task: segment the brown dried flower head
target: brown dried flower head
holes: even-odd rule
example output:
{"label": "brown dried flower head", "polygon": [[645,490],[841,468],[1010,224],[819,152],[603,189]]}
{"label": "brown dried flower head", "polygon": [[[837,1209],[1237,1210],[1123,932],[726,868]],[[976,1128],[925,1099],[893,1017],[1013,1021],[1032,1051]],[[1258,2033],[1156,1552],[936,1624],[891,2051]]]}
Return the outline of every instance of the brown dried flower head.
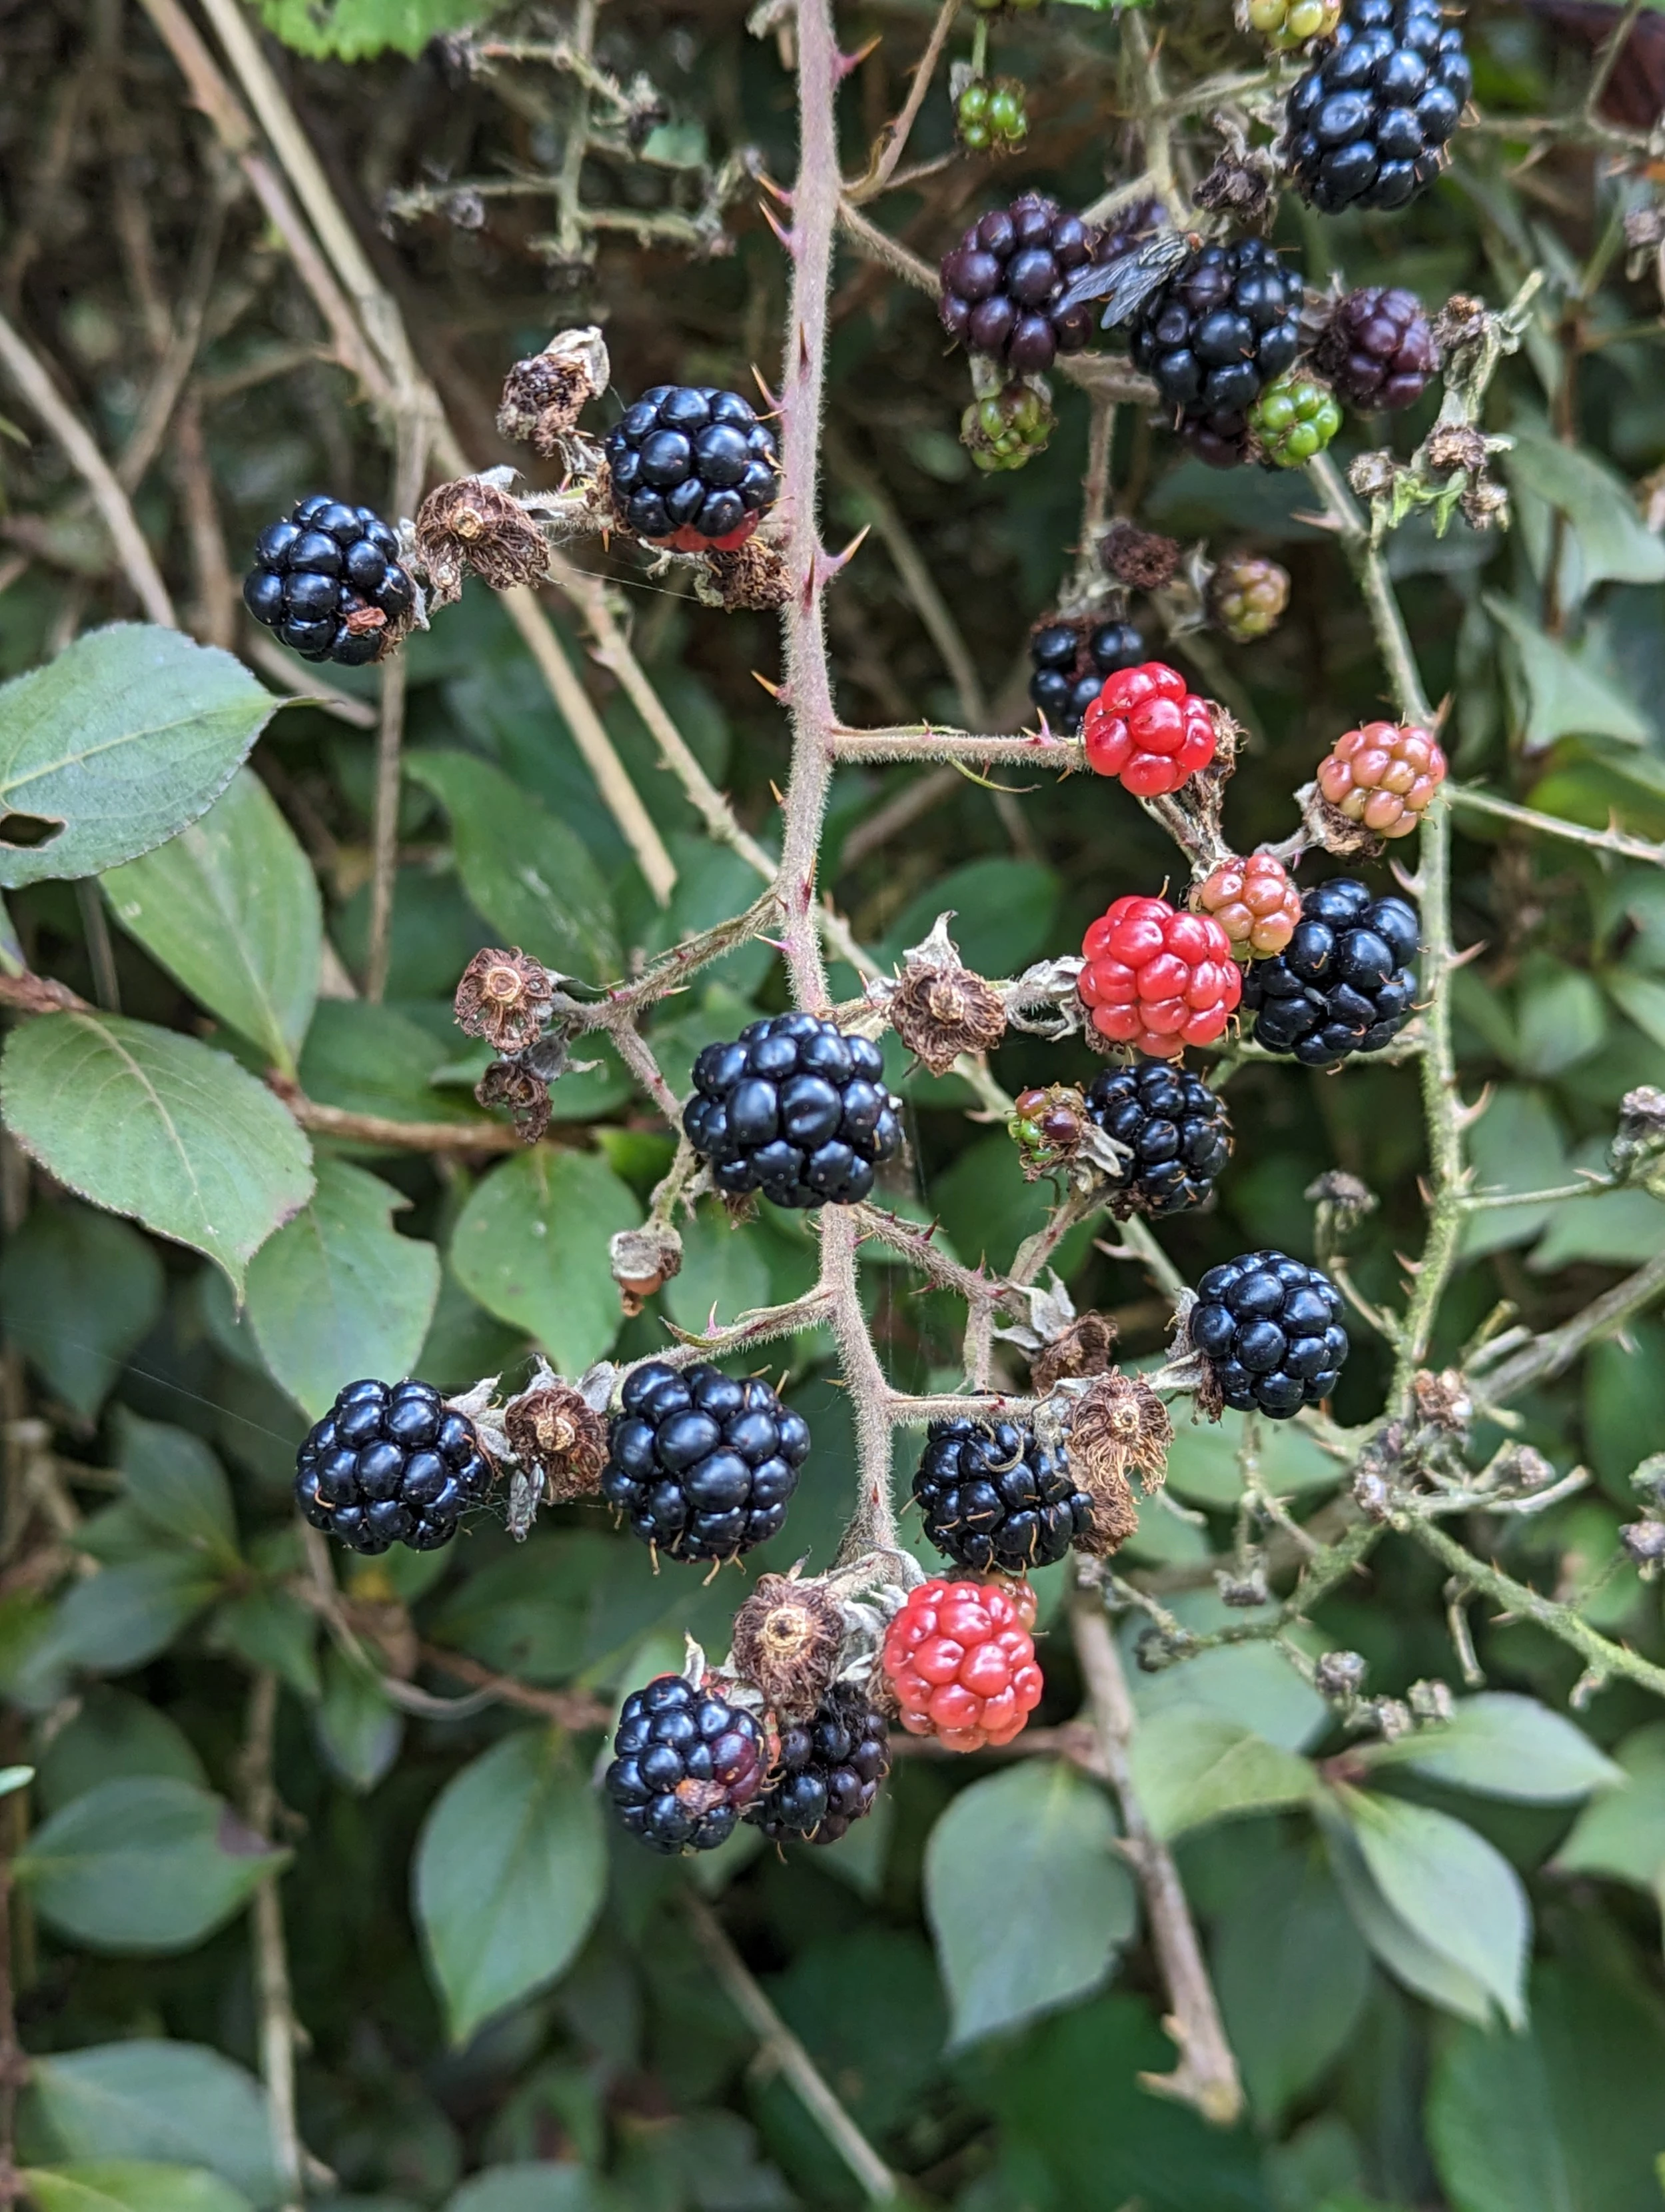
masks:
{"label": "brown dried flower head", "polygon": [[1489,452],[1484,434],[1469,424],[1450,423],[1436,428],[1428,436],[1425,450],[1429,468],[1444,474],[1462,469],[1476,479],[1484,472]]}
{"label": "brown dried flower head", "polygon": [[547,1132],[552,1115],[548,1085],[514,1059],[500,1058],[493,1061],[475,1087],[475,1097],[482,1108],[508,1109],[522,1139],[529,1145],[536,1143]]}
{"label": "brown dried flower head", "polygon": [[620,1288],[624,1312],[628,1318],[639,1312],[644,1301],[681,1272],[683,1260],[682,1241],[677,1231],[669,1224],[650,1221],[639,1228],[615,1232],[609,1247],[611,1273]]}
{"label": "brown dried flower head", "polygon": [[837,1599],[820,1583],[779,1575],[764,1575],[737,1613],[733,1626],[732,1661],[742,1677],[755,1686],[781,1719],[802,1719],[812,1714],[837,1674],[845,1632],[844,1613]]}
{"label": "brown dried flower head", "polygon": [[548,549],[543,536],[511,492],[485,477],[473,475],[436,487],[421,503],[415,526],[415,554],[428,576],[430,605],[445,605],[459,598],[466,574],[475,572],[495,591],[539,581],[548,574]]}
{"label": "brown dried flower head", "polygon": [[709,550],[705,556],[705,566],[715,588],[717,603],[726,611],[775,611],[785,605],[791,589],[784,556],[772,544],[755,536],[733,550]]}
{"label": "brown dried flower head", "polygon": [[948,1073],[960,1053],[983,1054],[999,1046],[1007,1028],[1007,1015],[1001,996],[987,981],[961,966],[941,966],[923,962],[906,967],[889,1006],[892,1024],[899,1038],[935,1076]]}
{"label": "brown dried flower head", "polygon": [[1129,1477],[1135,1474],[1146,1496],[1162,1485],[1173,1434],[1172,1420],[1160,1398],[1146,1380],[1114,1370],[1095,1378],[1076,1401],[1067,1437],[1071,1466],[1081,1488],[1093,1500],[1093,1527],[1089,1538],[1077,1540],[1079,1548],[1104,1556],[1114,1552],[1137,1529],[1137,1517]]}
{"label": "brown dried flower head", "polygon": [[1181,557],[1181,548],[1177,541],[1159,534],[1144,531],[1123,519],[1112,523],[1099,541],[1099,556],[1103,566],[1117,580],[1133,588],[1147,591],[1159,589],[1172,579]]}
{"label": "brown dried flower head", "polygon": [[610,382],[610,362],[600,331],[593,325],[557,333],[542,352],[516,362],[506,377],[496,422],[501,435],[517,443],[529,443],[542,459],[554,458],[560,452],[561,439],[574,428],[583,407]]}
{"label": "brown dried flower head", "polygon": [[1061,1380],[1099,1376],[1110,1371],[1119,1331],[1117,1323],[1108,1316],[1089,1310],[1069,1325],[1062,1334],[1043,1345],[1032,1357],[1029,1368],[1034,1394],[1045,1397]]}
{"label": "brown dried flower head", "polygon": [[523,1468],[542,1472],[545,1501],[555,1504],[596,1495],[608,1453],[607,1422],[572,1386],[559,1379],[540,1382],[507,1404],[503,1422],[512,1447]]}
{"label": "brown dried flower head", "polygon": [[1453,295],[1436,315],[1432,326],[1435,340],[1443,353],[1462,345],[1475,343],[1484,335],[1488,313],[1483,301],[1473,295]]}
{"label": "brown dried flower head", "polygon": [[550,976],[540,963],[515,950],[484,949],[473,957],[459,981],[454,999],[455,1018],[466,1033],[487,1039],[502,1054],[523,1052],[539,1035],[553,1003],[554,988]]}
{"label": "brown dried flower head", "polygon": [[1419,1420],[1422,1425],[1455,1436],[1465,1433],[1474,1416],[1473,1398],[1460,1371],[1450,1368],[1438,1373],[1419,1370],[1413,1377],[1413,1389]]}
{"label": "brown dried flower head", "polygon": [[1221,152],[1207,174],[1197,184],[1193,196],[1197,204],[1213,212],[1238,216],[1247,224],[1258,225],[1268,209],[1274,180],[1274,166],[1266,150],[1259,149],[1241,153],[1229,148]]}

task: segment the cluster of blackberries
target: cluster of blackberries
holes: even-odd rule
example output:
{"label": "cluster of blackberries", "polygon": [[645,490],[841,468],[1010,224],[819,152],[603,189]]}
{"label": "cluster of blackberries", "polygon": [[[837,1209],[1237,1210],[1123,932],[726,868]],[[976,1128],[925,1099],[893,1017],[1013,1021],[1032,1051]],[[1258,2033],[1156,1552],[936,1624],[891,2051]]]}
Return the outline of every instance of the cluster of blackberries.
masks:
{"label": "cluster of blackberries", "polygon": [[805,1840],[820,1845],[840,1841],[852,1823],[870,1812],[889,1766],[887,1721],[854,1684],[837,1683],[826,1692],[812,1718],[781,1729],[778,1760],[766,1793],[747,1808],[744,1818],[776,1842]]}
{"label": "cluster of blackberries", "polygon": [[1129,1148],[1132,1155],[1117,1197],[1117,1210],[1158,1217],[1202,1205],[1229,1158],[1232,1139],[1231,1122],[1223,1099],[1202,1079],[1169,1061],[1136,1054],[1130,1066],[1101,1070],[1085,1093],[1086,1111],[1109,1137]]}
{"label": "cluster of blackberries", "polygon": [[1141,664],[1146,653],[1141,633],[1127,621],[1109,621],[1087,628],[1054,618],[1037,625],[1031,634],[1029,650],[1033,672],[1028,685],[1030,700],[1042,711],[1054,731],[1069,736],[1078,733],[1086,713],[1110,674]]}
{"label": "cluster of blackberries", "polygon": [[745,541],[773,504],[778,489],[778,459],[775,439],[743,396],[714,388],[663,385],[649,389],[608,434],[605,443],[615,506],[624,525],[639,538],[689,551],[733,550]]}
{"label": "cluster of blackberries", "polygon": [[872,1190],[875,1169],[900,1149],[899,1103],[884,1087],[882,1055],[876,1045],[805,1012],[791,1012],[751,1023],[734,1042],[711,1044],[698,1055],[693,1071],[694,1093],[684,1111],[683,1127],[696,1153],[711,1164],[713,1182],[726,1196],[760,1192],[780,1206],[799,1208],[860,1202]]}
{"label": "cluster of blackberries", "polygon": [[1092,334],[1093,310],[1086,306],[1059,313],[1056,306],[1071,276],[1092,260],[1099,234],[1079,216],[1063,212],[1056,200],[1032,191],[983,216],[941,261],[941,318],[946,330],[971,350],[999,362],[1018,376],[1050,370],[1058,352],[1079,351]]}
{"label": "cluster of blackberries", "polygon": [[1236,465],[1246,457],[1249,438],[1248,411],[1267,385],[1293,362],[1300,346],[1301,278],[1283,267],[1275,251],[1258,239],[1249,239],[1230,246],[1211,245],[1198,248],[1137,310],[1129,326],[1133,364],[1154,380],[1162,399],[1180,411],[1180,433],[1202,459],[1217,466]]}
{"label": "cluster of blackberries", "polygon": [[1303,893],[1301,918],[1283,952],[1249,963],[1244,975],[1243,1005],[1255,1014],[1252,1040],[1274,1053],[1290,1054],[1309,1066],[1332,1067],[1353,1053],[1379,1051],[1406,1025],[1414,1009],[1417,981],[1412,966],[1420,946],[1415,909],[1397,896],[1373,898],[1367,887],[1352,878],[1335,878]]}
{"label": "cluster of blackberries", "polygon": [[979,1573],[996,1568],[1014,1575],[1063,1559],[1075,1539],[1091,1531],[1092,1500],[1075,1486],[1065,1447],[1041,1444],[1031,1428],[1012,1422],[960,1419],[933,1424],[911,1486],[928,1540],[957,1565]]}
{"label": "cluster of blackberries", "polygon": [[409,1379],[395,1385],[365,1378],[341,1390],[330,1413],[310,1430],[298,1452],[294,1495],[304,1517],[362,1554],[380,1555],[397,1541],[421,1551],[438,1549],[454,1536],[461,1512],[486,1497],[493,1474],[472,1422],[448,1407],[433,1385]]}
{"label": "cluster of blackberries", "polygon": [[1332,42],[1292,91],[1288,103],[1288,162],[1300,191],[1319,210],[1332,214],[1351,205],[1388,210],[1403,205],[1437,174],[1473,86],[1461,30],[1443,21],[1440,0],[1349,0]]}
{"label": "cluster of blackberries", "polygon": [[621,1413],[610,1425],[608,1457],[601,1478],[602,1493],[642,1540],[679,1560],[721,1560],[733,1558],[779,1533],[811,1439],[802,1416],[785,1408],[772,1386],[756,1376],[737,1381],[704,1364],[679,1371],[659,1361],[633,1368],[622,1386]]}
{"label": "cluster of blackberries", "polygon": [[697,1687],[681,1676],[666,1674],[625,1699],[603,1786],[625,1830],[664,1855],[714,1849],[731,1834],[742,1811],[760,1793],[767,1762],[764,1732],[751,1713],[707,1687]]}
{"label": "cluster of blackberries", "polygon": [[1190,1344],[1207,1360],[1209,1374],[1226,1405],[1243,1412],[1259,1411],[1274,1419],[1286,1419],[1331,1395],[1350,1346],[1341,1320],[1341,1298],[1334,1284],[1321,1271],[1274,1250],[1249,1254],[1209,1270],[1201,1279],[1189,1322]]}
{"label": "cluster of blackberries", "polygon": [[368,507],[351,507],[323,494],[300,501],[288,519],[270,524],[255,542],[255,564],[242,585],[244,602],[253,617],[307,660],[360,666],[376,660],[387,641],[390,630],[415,605],[415,585],[397,560],[397,541],[391,527]]}

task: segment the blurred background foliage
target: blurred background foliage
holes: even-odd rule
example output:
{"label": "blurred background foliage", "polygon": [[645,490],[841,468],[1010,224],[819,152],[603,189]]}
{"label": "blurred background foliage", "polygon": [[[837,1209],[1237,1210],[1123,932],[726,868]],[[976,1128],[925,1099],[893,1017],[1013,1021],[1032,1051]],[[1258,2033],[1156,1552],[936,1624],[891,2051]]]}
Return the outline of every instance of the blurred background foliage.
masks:
{"label": "blurred background foliage", "polygon": [[[1141,1775],[1178,1846],[1244,2077],[1249,2112],[1224,2132],[1139,2085],[1169,2064],[1159,1982],[1099,1787],[1063,1760],[899,1758],[881,1813],[841,1846],[782,1857],[747,1833],[709,1863],[665,1864],[606,1832],[587,1786],[602,1738],[556,1722],[679,1661],[685,1630],[718,1652],[742,1586],[658,1574],[597,1510],[548,1515],[524,1548],[487,1522],[446,1551],[344,1564],[353,1641],[327,1632],[289,1516],[293,1452],[307,1420],[355,1373],[415,1371],[449,1389],[524,1370],[533,1346],[566,1370],[801,1291],[814,1261],[803,1223],[766,1210],[743,1234],[708,1209],[689,1227],[684,1270],[627,1322],[605,1265],[608,1237],[639,1218],[672,1139],[607,1052],[555,1089],[552,1138],[532,1155],[380,1149],[321,1140],[306,1234],[330,1242],[354,1293],[324,1324],[300,1229],[263,1248],[238,1308],[225,1275],[79,1200],[7,1149],[4,1322],[9,1477],[0,1580],[1,1747],[39,1776],[14,1798],[26,2163],[71,2173],[91,2160],[191,2170],[109,2201],[205,2211],[283,2203],[258,2077],[248,1907],[280,1850],[311,2200],[333,2212],[767,2212],[859,2203],[860,2191],[714,1983],[686,1899],[716,1899],[722,1925],[911,2200],[961,2212],[1640,2212],[1661,2201],[1665,1716],[1620,1682],[1565,1719],[1578,1663],[1523,1619],[1473,1621],[1487,1689],[1444,1736],[1365,1759],[1280,1655],[1263,1646],[1141,1677]],[[1651,205],[1653,173],[1581,143],[1511,134],[1508,118],[1571,110],[1616,10],[1475,6],[1467,19],[1485,128],[1466,131],[1451,173],[1407,213],[1319,219],[1290,200],[1274,233],[1317,285],[1456,290],[1502,305],[1532,267],[1548,274],[1523,352],[1498,375],[1487,426],[1514,435],[1515,528],[1392,541],[1391,565],[1456,774],[1569,820],[1665,838],[1665,383],[1651,262],[1627,259],[1625,215]],[[318,1103],[398,1120],[469,1122],[484,1060],[452,1024],[450,994],[469,957],[504,941],[554,958],[529,876],[592,878],[621,966],[749,901],[754,879],[702,833],[621,694],[553,608],[680,874],[657,908],[517,634],[476,586],[413,644],[391,969],[384,1001],[354,991],[366,945],[374,679],[332,670],[346,705],[289,706],[211,820],[292,943],[287,1007],[239,1000],[210,939],[167,926],[165,858],[108,877],[102,902],[44,881],[9,900],[27,962],[133,1018],[208,1037],[255,1072],[289,1064]],[[264,0],[292,100],[480,465],[508,457],[492,422],[506,366],[568,321],[604,323],[616,384],[773,380],[786,295],[760,176],[790,178],[795,125],[785,32],[749,35],[739,5],[608,0],[595,53],[656,95],[581,175],[595,223],[561,206],[571,77],[507,52],[472,71],[445,34],[477,15],[470,0]],[[311,302],[143,14],[121,0],[35,0],[0,9],[0,305],[29,331],[104,449],[130,448],[160,363],[189,327],[187,402],[133,489],[138,514],[201,636],[242,647],[242,550],[313,486],[382,503],[390,463],[351,380],[324,356]],[[1061,384],[1051,449],[1018,477],[978,477],[956,441],[964,360],[950,355],[928,300],[841,255],[833,307],[826,471],[832,528],[878,524],[828,606],[840,707],[851,721],[966,720],[966,705],[895,564],[911,547],[966,641],[990,728],[1020,726],[1030,627],[1073,562],[1085,404]],[[1462,1076],[1483,1182],[1504,1191],[1564,1184],[1601,1164],[1620,1097],[1665,1079],[1665,876],[1464,814],[1456,873]],[[1124,890],[1155,890],[1174,872],[1159,831],[1120,793],[948,771],[840,770],[825,882],[886,963],[954,908],[969,963],[992,975],[1075,947],[1085,922]],[[1242,649],[1213,635],[1202,688],[1217,684],[1251,733],[1226,811],[1239,849],[1291,823],[1290,793],[1341,730],[1384,705],[1362,606],[1300,475],[1220,474],[1122,409],[1113,457],[1117,510],[1185,538],[1282,562],[1292,611],[1271,640]],[[1367,1296],[1390,1303],[1415,1249],[1423,1148],[1413,1067],[1242,1065],[1229,1098],[1240,1133],[1217,1205],[1163,1228],[1181,1273],[1274,1243],[1313,1249],[1306,1191],[1329,1168],[1359,1176],[1382,1200],[1353,1246]],[[1665,1323],[1656,1315],[1530,1394],[1514,1434],[1596,1479],[1532,1520],[1476,1522],[1470,1540],[1608,1633],[1658,1654],[1657,1592],[1620,1561],[1628,1477],[1665,1435]],[[1035,182],[1080,206],[1135,171],[1136,146],[1117,118],[1118,19],[1080,5],[999,19],[996,58],[1026,82],[1027,152],[931,167],[881,218],[934,262],[976,212]],[[634,647],[706,769],[766,842],[787,770],[772,621],[702,611],[628,558],[584,549],[621,596]],[[131,610],[110,549],[55,446],[0,422],[0,669],[12,676]],[[1661,1246],[1662,1212],[1645,1193],[1503,1208],[1472,1218],[1433,1361],[1452,1359],[1501,1298],[1533,1329],[1576,1312]],[[1044,1215],[999,1125],[954,1081],[892,1069],[909,1103],[909,1174],[887,1194],[996,1267]],[[1436,1566],[1390,1536],[1305,1643],[1367,1657],[1372,1692],[1469,1693]],[[850,1427],[825,1339],[781,1347],[793,1401],[810,1417],[815,1453],[784,1536],[745,1564],[829,1560],[850,1487]],[[1229,1550],[1239,1479],[1232,1437],[1182,1427],[1171,1472],[1182,1510],[1149,1507],[1127,1557],[1158,1576]],[[933,10],[887,0],[842,9],[847,172],[898,105]],[[781,1002],[768,947],[750,945],[659,1011],[651,1038],[675,1085],[695,1050]],[[873,1328],[899,1387],[952,1387],[960,1316],[880,1257],[864,1271]],[[1077,1305],[1113,1314],[1133,1357],[1159,1350],[1166,1308],[1138,1268],[1075,1234],[1064,1249]],[[1250,65],[1219,0],[1163,2],[1153,26],[1171,81]],[[1305,1514],[1337,1472],[1299,1431],[1270,1438],[1268,1486]],[[993,1064],[1008,1091],[1087,1073],[1081,1048],[1014,1039]],[[1360,1328],[1336,1412],[1354,1425],[1378,1409],[1390,1364]],[[275,1729],[276,1803],[263,1820],[246,1795],[251,1712]],[[464,1698],[480,1672],[513,1677],[518,1700],[421,1711],[388,1685]],[[1081,1703],[1067,1637],[1044,1644],[1051,1725]],[[1652,26],[1627,50],[1614,95],[1647,112]],[[939,84],[918,123],[915,155],[947,155],[952,119]],[[565,18],[499,17],[490,35],[560,39]],[[1174,1601],[1194,1625],[1225,1617],[1206,1588]],[[48,2172],[43,2208],[92,2206]],[[1432,416],[1431,396],[1395,441],[1407,453]]]}

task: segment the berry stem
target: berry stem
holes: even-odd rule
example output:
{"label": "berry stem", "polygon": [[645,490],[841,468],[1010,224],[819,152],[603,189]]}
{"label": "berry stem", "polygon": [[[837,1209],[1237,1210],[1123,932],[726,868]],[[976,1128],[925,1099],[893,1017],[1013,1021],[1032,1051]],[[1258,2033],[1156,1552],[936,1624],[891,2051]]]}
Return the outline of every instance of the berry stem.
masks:
{"label": "berry stem", "polygon": [[[273,1874],[256,1890],[250,1911],[255,1954],[255,1982],[260,2016],[259,2041],[260,2072],[270,2100],[275,2163],[284,2199],[282,2212],[298,2212],[304,2186],[304,2157],[297,2114],[295,2057],[300,2030],[294,2011],[278,1875]],[[272,1768],[279,1686],[276,1674],[269,1668],[257,1672],[251,1686],[246,1735],[241,1761],[245,1817],[256,1834],[269,1843],[278,1804]]]}

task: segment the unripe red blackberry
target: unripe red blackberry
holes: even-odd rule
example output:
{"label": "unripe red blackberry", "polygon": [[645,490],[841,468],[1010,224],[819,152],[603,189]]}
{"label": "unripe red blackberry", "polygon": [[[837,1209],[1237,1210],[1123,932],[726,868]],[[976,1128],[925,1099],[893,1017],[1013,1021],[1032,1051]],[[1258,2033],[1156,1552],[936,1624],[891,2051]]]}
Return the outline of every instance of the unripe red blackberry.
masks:
{"label": "unripe red blackberry", "polygon": [[775,439],[742,395],[709,387],[665,386],[651,388],[627,413],[605,440],[615,506],[624,526],[641,539],[687,551],[730,550],[744,544],[775,501],[778,489],[778,461]]}
{"label": "unripe red blackberry", "polygon": [[1220,864],[1192,894],[1192,904],[1200,911],[1211,915],[1221,925],[1237,956],[1250,959],[1277,955],[1287,946],[1302,915],[1300,894],[1281,862],[1270,854],[1258,853],[1241,860],[1234,857]]}
{"label": "unripe red blackberry", "polygon": [[1034,1617],[1032,1595],[998,1583],[932,1579],[911,1591],[887,1630],[881,1655],[881,1668],[898,1699],[902,1726],[911,1734],[935,1736],[949,1751],[967,1752],[1008,1743],[1024,1728],[1044,1687],[1029,1629]]}
{"label": "unripe red blackberry", "polygon": [[1216,568],[1208,586],[1207,601],[1210,618],[1229,636],[1239,643],[1251,642],[1271,633],[1287,608],[1290,592],[1290,575],[1278,563],[1258,556],[1238,555],[1226,557]]}
{"label": "unripe red blackberry", "polygon": [[1385,838],[1396,839],[1413,831],[1444,779],[1447,763],[1442,750],[1430,731],[1377,720],[1345,732],[1318,767],[1316,778],[1323,799],[1348,819]]}
{"label": "unripe red blackberry", "polygon": [[1099,234],[1079,216],[1062,210],[1056,199],[1032,191],[982,217],[941,261],[941,320],[952,337],[1019,375],[1044,374],[1059,353],[1078,350],[1088,342],[1093,313],[1088,305],[1057,315],[1053,309],[1071,276],[1092,259]]}
{"label": "unripe red blackberry", "polygon": [[251,615],[306,660],[361,666],[378,659],[397,625],[415,605],[415,586],[397,559],[397,541],[391,527],[369,507],[354,507],[316,494],[297,503],[288,519],[269,526],[255,542],[255,565],[243,581],[243,600]]}
{"label": "unripe red blackberry", "polygon": [[1082,946],[1085,963],[1076,988],[1099,1035],[1157,1058],[1177,1058],[1187,1044],[1202,1046],[1220,1039],[1242,995],[1243,983],[1224,930],[1212,916],[1178,912],[1163,899],[1129,895],[1118,899],[1087,930]]}
{"label": "unripe red blackberry", "polygon": [[1353,291],[1337,304],[1312,351],[1313,364],[1328,378],[1342,404],[1361,411],[1396,410],[1414,405],[1440,368],[1440,352],[1429,320],[1414,294],[1402,288],[1371,287]]}
{"label": "unripe red blackberry", "polygon": [[1089,767],[1096,773],[1120,781],[1132,795],[1146,798],[1172,794],[1214,759],[1217,738],[1209,702],[1190,692],[1182,675],[1165,664],[1152,662],[1121,671],[1107,678],[1084,717],[1085,747]]}

